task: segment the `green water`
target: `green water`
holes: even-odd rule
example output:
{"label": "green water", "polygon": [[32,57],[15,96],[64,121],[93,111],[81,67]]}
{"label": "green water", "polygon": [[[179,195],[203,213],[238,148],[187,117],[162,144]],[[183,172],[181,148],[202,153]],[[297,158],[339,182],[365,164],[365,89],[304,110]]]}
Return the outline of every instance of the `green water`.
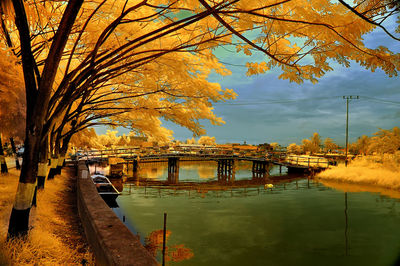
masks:
{"label": "green water", "polygon": [[[367,192],[353,193],[346,193],[332,189],[306,179],[276,183],[272,189],[264,189],[264,185],[244,188],[233,188],[225,187],[225,191],[201,191],[194,188],[190,190],[178,190],[155,187],[139,187],[125,184],[123,194],[117,199],[120,209],[113,209],[121,219],[125,216],[125,222],[132,231],[140,234],[142,240],[152,232],[163,228],[163,212],[167,213],[167,228],[171,233],[168,239],[168,246],[182,245],[193,253],[192,258],[176,262],[167,261],[167,265],[351,265],[395,265],[400,255],[400,211],[399,200],[390,198]],[[251,169],[237,170],[237,179],[251,179]],[[185,174],[193,178],[203,166],[194,164]],[[181,173],[180,180],[186,180]],[[160,251],[156,257],[161,260]],[[160,175],[158,179],[167,178]],[[214,179],[211,175],[209,180]]]}

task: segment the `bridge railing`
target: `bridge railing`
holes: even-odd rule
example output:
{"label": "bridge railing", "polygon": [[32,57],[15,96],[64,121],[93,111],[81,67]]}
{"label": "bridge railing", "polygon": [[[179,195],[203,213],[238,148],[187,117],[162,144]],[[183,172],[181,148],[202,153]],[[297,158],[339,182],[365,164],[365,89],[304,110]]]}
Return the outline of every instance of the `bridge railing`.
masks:
{"label": "bridge railing", "polygon": [[226,152],[214,153],[204,153],[182,152],[159,152],[151,154],[141,154],[137,148],[129,148],[125,149],[117,149],[99,150],[83,151],[81,157],[89,159],[97,158],[120,157],[127,159],[139,159],[143,160],[160,159],[172,157],[192,157],[208,159],[210,160],[231,158],[232,159],[238,159],[259,160],[261,159],[281,164],[288,164],[299,167],[318,168],[328,168],[330,163],[328,158],[304,155],[297,155],[282,153],[278,153],[256,156],[242,156],[231,154],[227,154]]}
{"label": "bridge railing", "polygon": [[287,155],[285,159],[285,162],[293,165],[306,167],[311,168],[328,168],[329,166],[329,161],[327,158],[314,156],[294,155]]}

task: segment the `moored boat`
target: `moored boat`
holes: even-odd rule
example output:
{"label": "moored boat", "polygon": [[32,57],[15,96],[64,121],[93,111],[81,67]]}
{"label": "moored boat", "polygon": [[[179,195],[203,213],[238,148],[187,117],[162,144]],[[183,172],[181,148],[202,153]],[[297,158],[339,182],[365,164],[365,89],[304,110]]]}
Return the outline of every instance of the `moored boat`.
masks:
{"label": "moored boat", "polygon": [[115,200],[120,194],[121,193],[116,189],[108,178],[102,175],[98,174],[94,174],[93,176],[92,174],[92,179],[100,196],[102,197],[104,201],[115,201]]}

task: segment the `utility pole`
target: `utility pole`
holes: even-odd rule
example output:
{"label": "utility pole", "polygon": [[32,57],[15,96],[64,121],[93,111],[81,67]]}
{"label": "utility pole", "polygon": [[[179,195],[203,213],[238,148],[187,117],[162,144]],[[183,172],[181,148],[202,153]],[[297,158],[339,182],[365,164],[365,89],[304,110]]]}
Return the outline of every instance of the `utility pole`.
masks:
{"label": "utility pole", "polygon": [[359,95],[355,96],[349,95],[351,96],[343,96],[343,99],[346,99],[346,143],[345,160],[345,165],[347,168],[348,160],[348,130],[349,112],[349,101],[353,99],[359,99]]}

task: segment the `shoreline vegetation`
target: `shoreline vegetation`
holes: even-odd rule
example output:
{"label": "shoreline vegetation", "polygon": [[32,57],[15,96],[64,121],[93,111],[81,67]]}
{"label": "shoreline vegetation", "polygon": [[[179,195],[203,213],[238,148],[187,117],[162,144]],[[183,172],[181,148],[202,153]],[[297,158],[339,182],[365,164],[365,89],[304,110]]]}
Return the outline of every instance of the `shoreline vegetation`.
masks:
{"label": "shoreline vegetation", "polygon": [[0,265],[95,265],[94,256],[90,251],[77,215],[76,196],[75,192],[76,186],[75,177],[70,168],[64,168],[62,175],[56,176],[54,180],[47,181],[45,190],[38,193],[37,206],[31,209],[31,229],[26,239],[15,239],[7,242],[6,239],[9,219],[18,183],[19,175],[19,171],[10,168],[9,173],[0,176]]}
{"label": "shoreline vegetation", "polygon": [[316,179],[325,185],[338,189],[351,192],[367,191],[372,192],[378,192],[393,197],[400,198],[400,151],[393,154],[371,155],[357,157],[349,163],[347,167],[343,164],[327,169],[324,171],[317,174]]}

